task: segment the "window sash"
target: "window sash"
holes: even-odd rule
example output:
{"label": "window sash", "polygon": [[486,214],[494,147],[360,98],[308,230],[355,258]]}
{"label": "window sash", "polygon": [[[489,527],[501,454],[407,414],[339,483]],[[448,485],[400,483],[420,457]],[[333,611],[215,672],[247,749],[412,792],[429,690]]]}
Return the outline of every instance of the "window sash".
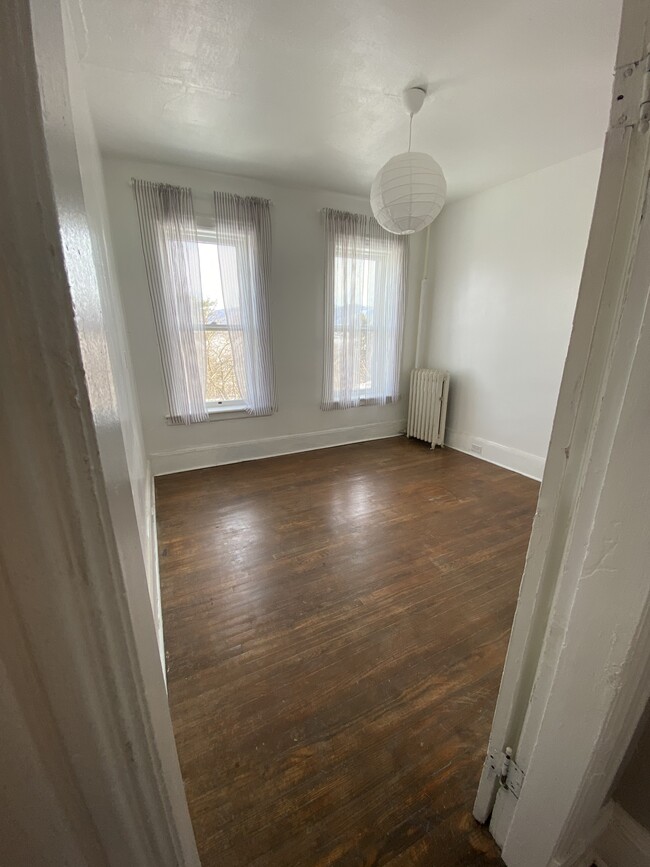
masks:
{"label": "window sash", "polygon": [[[206,407],[209,411],[224,406],[228,406],[245,409],[247,405],[243,397],[235,398],[212,398],[208,397],[208,389],[210,386],[208,377],[209,359],[209,350],[206,342],[206,389],[204,399]],[[232,332],[238,332],[242,329],[231,329],[225,324],[217,325],[205,325],[199,330],[203,335],[213,334],[227,333],[231,339]],[[234,360],[233,363],[233,373],[237,386],[237,390],[241,393],[234,371]],[[231,353],[233,351],[231,342]]]}
{"label": "window sash", "polygon": [[[207,395],[209,383],[206,375],[206,382],[205,405],[208,412],[218,411],[223,408],[230,409],[246,409],[246,403],[243,398],[209,398]],[[212,228],[202,227],[198,232],[199,247],[204,244],[219,245],[230,240],[234,242],[237,238],[237,232],[222,233],[217,238],[216,225]],[[231,329],[227,323],[204,323],[200,330],[204,333],[226,333],[230,335],[235,331],[241,331],[242,329]],[[207,363],[207,346],[206,348],[206,365]]]}
{"label": "window sash", "polygon": [[[351,255],[343,244],[337,244],[334,261],[334,295],[335,305],[339,294],[336,278],[337,268],[337,260],[341,261],[341,266],[344,272],[350,267],[355,268],[359,267],[358,263],[368,262],[375,265],[375,276],[373,282],[375,284],[389,256],[390,250],[383,246],[366,246],[363,250],[355,249]],[[354,395],[358,396],[362,404],[380,401],[377,396],[369,400],[368,395],[372,394],[373,388],[372,380],[368,380],[366,385],[361,384],[352,391]],[[364,330],[366,335],[371,339],[382,331],[376,324],[374,303],[372,309],[372,323],[365,325]],[[332,387],[332,395],[334,403],[339,403],[342,390],[333,378]],[[335,324],[333,328],[334,341],[338,335],[342,339],[346,333],[347,327]],[[374,302],[375,285],[371,289]],[[353,264],[349,265],[350,259]]]}
{"label": "window sash", "polygon": [[389,235],[371,217],[324,209],[326,246],[325,305],[325,348],[322,403],[322,409],[351,408],[358,405],[392,403],[399,399],[399,389],[408,249],[407,239]]}

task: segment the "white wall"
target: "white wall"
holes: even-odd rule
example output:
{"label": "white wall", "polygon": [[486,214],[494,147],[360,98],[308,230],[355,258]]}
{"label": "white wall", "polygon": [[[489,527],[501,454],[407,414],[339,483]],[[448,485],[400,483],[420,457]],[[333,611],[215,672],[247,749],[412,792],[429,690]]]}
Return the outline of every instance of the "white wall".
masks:
{"label": "white wall", "polygon": [[547,168],[447,206],[432,227],[429,294],[425,308],[425,356],[428,366],[447,368],[452,376],[446,441],[453,447],[472,452],[472,443],[482,449],[483,458],[541,479],[571,328],[597,186],[601,156],[600,149]]}
{"label": "white wall", "polygon": [[[320,410],[323,346],[323,296],[324,252],[320,209],[326,206],[369,213],[369,200],[325,191],[280,187],[260,181],[176,166],[160,165],[113,158],[104,161],[109,213],[143,425],[145,444],[155,474],[396,434],[404,429],[408,392],[408,376],[413,363],[422,261],[422,238],[412,244],[403,356],[402,398],[396,405],[324,412]],[[213,189],[262,196],[272,200],[272,264],[271,311],[278,412],[271,417],[216,420],[190,426],[173,426],[166,423],[167,406],[140,241],[131,177],[191,186],[197,215],[211,213]]]}
{"label": "white wall", "polygon": [[[152,483],[143,435],[112,248],[101,159],[85,91],[70,19],[64,14],[68,79],[75,144],[81,182],[82,202],[74,202],[72,188],[74,176],[63,162],[70,160],[70,149],[62,147],[53,153],[54,159],[61,157],[60,170],[53,175],[58,185],[56,193],[67,220],[62,226],[68,249],[77,253],[70,261],[71,286],[74,298],[75,312],[105,477],[120,553],[126,573],[138,581],[144,567],[160,647],[162,652],[162,631],[153,516]],[[92,254],[94,274],[83,263],[82,250]],[[74,209],[80,207],[84,211],[73,219]]]}

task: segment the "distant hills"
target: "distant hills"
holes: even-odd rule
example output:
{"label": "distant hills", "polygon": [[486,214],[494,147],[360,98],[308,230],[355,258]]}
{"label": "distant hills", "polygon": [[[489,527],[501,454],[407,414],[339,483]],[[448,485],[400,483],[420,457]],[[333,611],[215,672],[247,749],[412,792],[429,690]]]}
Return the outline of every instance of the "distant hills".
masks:
{"label": "distant hills", "polygon": [[[205,318],[206,325],[217,326],[223,326],[227,325],[227,320],[225,310],[221,308],[210,307],[207,311]],[[355,305],[355,314],[361,321],[365,320],[368,325],[372,325],[372,316],[375,308],[362,305]],[[342,327],[346,318],[345,309],[341,304],[335,307],[335,327]]]}

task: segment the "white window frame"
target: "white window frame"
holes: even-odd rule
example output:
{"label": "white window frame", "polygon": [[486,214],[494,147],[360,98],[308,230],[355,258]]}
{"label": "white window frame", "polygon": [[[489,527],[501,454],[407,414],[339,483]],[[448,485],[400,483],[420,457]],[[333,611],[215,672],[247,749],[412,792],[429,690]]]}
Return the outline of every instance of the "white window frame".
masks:
{"label": "white window frame", "polygon": [[[374,250],[371,246],[366,246],[365,249],[353,257],[343,255],[343,249],[340,254],[335,248],[334,257],[336,263],[336,258],[348,259],[352,258],[359,259],[365,258],[374,261],[376,265],[376,274],[378,273],[382,263],[390,254],[388,247],[382,245],[381,249],[377,246]],[[375,405],[379,404],[379,397],[374,397],[370,398],[363,395],[370,392],[372,386],[370,385],[365,389],[359,391],[359,396],[360,406]],[[336,389],[332,381],[332,401],[335,406],[339,404],[340,391]],[[333,340],[337,334],[343,334],[344,330],[342,327],[338,327],[333,322],[332,331]],[[382,395],[388,404],[395,402],[391,395]],[[379,330],[373,323],[373,327],[367,330],[375,333]],[[397,359],[397,364],[400,365],[402,359]],[[335,300],[336,298],[336,286],[335,288]]]}
{"label": "white window frame", "polygon": [[[243,399],[235,400],[211,400],[205,399],[206,410],[210,416],[215,416],[234,415],[244,417],[248,414],[246,411],[247,407],[246,403]],[[216,227],[214,220],[210,221],[204,218],[201,226],[197,228],[197,238],[199,246],[206,244],[217,244]],[[207,325],[204,324],[201,331],[230,332],[228,325]]]}

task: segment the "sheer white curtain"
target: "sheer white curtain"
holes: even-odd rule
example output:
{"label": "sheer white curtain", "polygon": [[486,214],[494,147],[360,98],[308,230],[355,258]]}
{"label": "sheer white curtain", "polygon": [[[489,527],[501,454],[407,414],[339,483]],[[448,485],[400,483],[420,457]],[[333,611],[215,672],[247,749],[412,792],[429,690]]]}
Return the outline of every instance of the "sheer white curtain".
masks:
{"label": "sheer white curtain", "polygon": [[322,406],[324,410],[355,407],[364,404],[384,404],[399,399],[399,386],[408,254],[408,242],[405,237],[392,234],[382,229],[373,217],[324,208],[326,258],[325,275],[325,350]]}
{"label": "sheer white curtain", "polygon": [[206,367],[202,307],[202,295],[197,235],[190,189],[133,179],[144,256],[162,362],[163,375],[172,422],[189,424],[209,420],[205,405],[205,379]]}
{"label": "sheer white curtain", "polygon": [[255,416],[268,415],[275,411],[275,387],[270,324],[269,293],[271,266],[271,235],[270,202],[264,199],[214,192],[217,244],[226,318],[231,340],[236,377],[248,413]]}

